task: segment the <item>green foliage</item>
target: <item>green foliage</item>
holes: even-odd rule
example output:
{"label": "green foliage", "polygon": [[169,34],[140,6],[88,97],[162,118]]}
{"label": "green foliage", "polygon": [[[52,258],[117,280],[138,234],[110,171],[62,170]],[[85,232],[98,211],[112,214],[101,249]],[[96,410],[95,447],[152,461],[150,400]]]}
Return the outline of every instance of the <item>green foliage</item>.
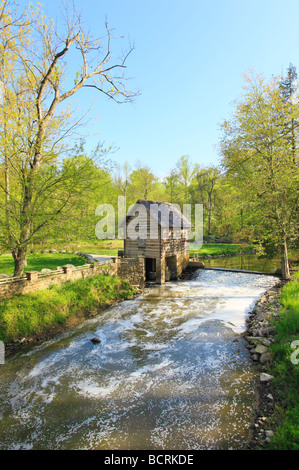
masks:
{"label": "green foliage", "polygon": [[[286,99],[287,88],[283,88],[279,76],[268,82],[261,76],[246,77],[246,83],[243,96],[235,104],[233,116],[230,120],[222,123],[223,137],[221,141],[222,165],[233,186],[238,186],[240,191],[239,196],[241,204],[249,208],[249,216],[246,221],[247,225],[254,228],[252,241],[258,241],[261,248],[272,255],[279,252],[283,255],[282,268],[282,275],[285,279],[289,278],[288,250],[298,239],[298,205],[299,183],[297,143],[299,139],[299,104],[290,98]],[[288,85],[292,82],[294,75],[292,71]]]}
{"label": "green foliage", "polygon": [[276,332],[278,335],[277,341],[284,341],[286,337],[288,341],[290,337],[298,335],[297,336],[299,340],[299,271],[294,275],[294,279],[289,283],[284,286],[281,293],[281,308],[279,321],[276,325]]}
{"label": "green foliage", "polygon": [[281,308],[278,320],[274,323],[276,330],[275,342],[271,345],[271,349],[273,356],[273,363],[270,372],[274,377],[277,395],[278,404],[272,421],[275,426],[274,434],[268,447],[277,450],[299,450],[299,364],[294,364],[290,357],[294,351],[291,347],[292,342],[299,339],[299,272],[297,272],[293,280],[284,286],[281,293]]}
{"label": "green foliage", "polygon": [[118,278],[105,275],[99,275],[99,276],[83,279],[73,282],[69,282],[60,286],[53,286],[46,290],[40,291],[36,293],[15,296],[13,299],[4,299],[0,300],[0,340],[6,342],[13,339],[17,339],[43,332],[47,328],[63,324],[72,316],[84,318],[97,313],[120,299],[126,299],[134,294],[135,290],[129,283]]}

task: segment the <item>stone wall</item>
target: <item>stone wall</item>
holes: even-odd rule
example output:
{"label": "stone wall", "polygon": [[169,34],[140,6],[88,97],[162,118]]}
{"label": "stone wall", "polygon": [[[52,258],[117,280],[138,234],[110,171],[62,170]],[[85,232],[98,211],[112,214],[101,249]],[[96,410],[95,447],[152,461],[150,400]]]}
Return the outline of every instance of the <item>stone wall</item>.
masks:
{"label": "stone wall", "polygon": [[100,263],[88,264],[76,267],[69,265],[58,267],[56,271],[46,270],[42,270],[48,272],[41,272],[33,271],[27,272],[25,276],[0,279],[0,298],[8,298],[18,294],[24,294],[48,288],[52,285],[62,284],[68,281],[75,281],[79,279],[85,278],[102,274],[107,274],[117,276],[128,281],[133,285],[143,289],[144,285],[145,277],[144,260],[140,258],[130,259],[112,258],[111,260]]}
{"label": "stone wall", "polygon": [[145,284],[145,260],[141,256],[136,258],[117,258],[117,274],[120,278],[128,280],[131,284],[140,288],[143,288]]}

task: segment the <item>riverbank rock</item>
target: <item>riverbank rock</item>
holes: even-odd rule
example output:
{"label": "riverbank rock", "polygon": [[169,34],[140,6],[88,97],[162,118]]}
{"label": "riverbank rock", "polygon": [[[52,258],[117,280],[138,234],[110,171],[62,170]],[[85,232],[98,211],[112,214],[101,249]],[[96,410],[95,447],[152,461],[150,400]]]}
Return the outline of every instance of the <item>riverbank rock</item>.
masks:
{"label": "riverbank rock", "polygon": [[261,373],[260,376],[260,382],[265,383],[267,383],[271,381],[274,377],[272,375],[265,373]]}
{"label": "riverbank rock", "polygon": [[91,339],[91,341],[93,344],[97,344],[101,343],[101,340],[97,337],[95,337]]}
{"label": "riverbank rock", "polygon": [[268,352],[268,348],[262,345],[263,344],[259,344],[252,350],[253,354],[254,354],[254,353],[262,355]]}
{"label": "riverbank rock", "polygon": [[272,357],[270,353],[268,352],[264,352],[266,353],[261,354],[260,359],[261,364],[270,364],[272,361]]}
{"label": "riverbank rock", "polygon": [[265,444],[270,443],[273,432],[267,422],[271,417],[274,411],[276,404],[276,391],[273,382],[274,377],[268,373],[268,368],[272,358],[269,348],[274,340],[275,328],[271,326],[270,321],[278,317],[280,306],[279,301],[281,289],[286,281],[279,280],[272,288],[265,292],[261,298],[256,303],[248,318],[245,338],[247,342],[247,347],[250,352],[252,361],[257,371],[258,380],[257,383],[257,401],[254,421],[252,427],[252,435],[247,447],[250,451],[263,448]]}

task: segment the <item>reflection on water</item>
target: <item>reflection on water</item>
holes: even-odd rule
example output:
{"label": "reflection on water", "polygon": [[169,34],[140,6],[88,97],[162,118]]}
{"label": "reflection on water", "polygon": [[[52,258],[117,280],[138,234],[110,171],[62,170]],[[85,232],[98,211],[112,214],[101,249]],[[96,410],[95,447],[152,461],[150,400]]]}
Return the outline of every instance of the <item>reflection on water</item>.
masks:
{"label": "reflection on water", "polygon": [[255,255],[239,255],[237,256],[224,257],[220,258],[206,259],[205,258],[204,263],[206,267],[217,267],[222,268],[243,270],[252,271],[257,271],[265,273],[274,273],[277,269],[281,267],[281,260],[277,258],[273,259],[268,259],[264,257],[259,257]]}
{"label": "reflection on water", "polygon": [[[215,449],[242,448],[246,443],[253,414],[255,376],[249,358],[249,354],[240,335],[244,331],[247,312],[259,296],[277,280],[268,276],[208,271],[201,270],[190,280],[168,283],[164,286],[149,288],[140,298],[122,303],[108,310],[105,314],[84,323],[65,338],[60,338],[17,355],[0,368],[0,449]],[[93,345],[90,340],[96,334],[101,340],[100,345]]]}

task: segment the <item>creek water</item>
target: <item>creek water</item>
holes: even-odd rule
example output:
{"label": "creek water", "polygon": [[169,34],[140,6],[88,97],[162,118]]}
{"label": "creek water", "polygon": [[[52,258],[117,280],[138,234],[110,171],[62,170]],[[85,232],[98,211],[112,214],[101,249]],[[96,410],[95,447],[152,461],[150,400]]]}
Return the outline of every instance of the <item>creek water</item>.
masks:
{"label": "creek water", "polygon": [[281,259],[277,258],[272,259],[268,259],[264,257],[259,257],[256,255],[248,254],[250,255],[240,255],[228,257],[205,259],[204,261],[205,267],[214,267],[234,269],[240,270],[257,271],[265,273],[274,273],[277,269],[281,267]]}
{"label": "creek water", "polygon": [[[188,279],[147,288],[141,296],[114,306],[104,313],[68,331],[67,336],[61,336],[8,358],[5,365],[0,366],[0,449],[162,449],[166,450],[225,449],[241,449],[246,445],[253,416],[257,378],[242,336],[247,315],[257,299],[278,280],[271,276],[199,270]],[[89,340],[96,334],[102,341],[96,346]]]}

